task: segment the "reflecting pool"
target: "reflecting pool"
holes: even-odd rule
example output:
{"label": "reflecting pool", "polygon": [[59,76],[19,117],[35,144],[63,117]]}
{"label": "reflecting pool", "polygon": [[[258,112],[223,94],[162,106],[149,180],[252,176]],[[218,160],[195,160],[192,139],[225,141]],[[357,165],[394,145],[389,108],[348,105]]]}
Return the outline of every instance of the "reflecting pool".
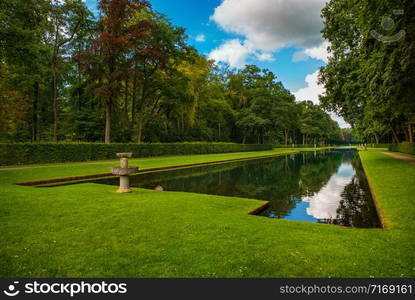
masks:
{"label": "reflecting pool", "polygon": [[[269,158],[242,161],[230,163],[187,168],[175,170],[138,174],[131,177],[131,186],[152,189],[160,186],[167,191],[178,191],[209,194],[250,198],[269,201],[269,205],[259,212],[258,215],[271,218],[334,224],[355,227],[380,227],[380,223],[360,161],[357,151],[353,150],[330,150],[325,151],[307,152]],[[119,185],[118,178],[107,178],[93,181],[102,184]]]}

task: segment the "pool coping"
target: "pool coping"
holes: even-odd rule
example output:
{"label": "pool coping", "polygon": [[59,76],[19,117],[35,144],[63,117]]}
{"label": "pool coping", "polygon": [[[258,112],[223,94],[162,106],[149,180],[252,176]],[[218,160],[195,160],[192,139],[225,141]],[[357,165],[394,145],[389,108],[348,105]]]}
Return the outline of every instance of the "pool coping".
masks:
{"label": "pool coping", "polygon": [[[254,215],[258,216],[258,214],[267,208],[268,208],[271,202],[269,201],[267,201],[258,207],[254,209],[247,213],[250,215]],[[262,201],[261,199],[260,201]]]}
{"label": "pool coping", "polygon": [[384,229],[388,229],[387,220],[386,222],[385,217],[381,208],[381,206],[377,198],[377,196],[369,175],[363,161],[361,156],[360,155],[361,150],[358,151],[359,155],[359,158],[361,162],[362,167],[368,183],[369,189],[371,193],[372,197],[375,207],[377,213],[381,224],[381,228]]}
{"label": "pool coping", "polygon": [[[170,170],[182,168],[200,166],[216,164],[247,160],[266,158],[294,154],[302,151],[294,151],[296,152],[274,154],[268,155],[256,156],[240,158],[224,160],[197,163],[178,165],[169,166],[153,168],[143,169],[139,170],[136,174],[140,173],[166,170]],[[14,183],[15,185],[26,186],[36,186],[48,184],[60,183],[81,180],[95,179],[100,178],[111,177],[116,176],[111,173],[100,173],[102,174],[97,174],[78,176],[50,179],[34,181],[22,182]]]}

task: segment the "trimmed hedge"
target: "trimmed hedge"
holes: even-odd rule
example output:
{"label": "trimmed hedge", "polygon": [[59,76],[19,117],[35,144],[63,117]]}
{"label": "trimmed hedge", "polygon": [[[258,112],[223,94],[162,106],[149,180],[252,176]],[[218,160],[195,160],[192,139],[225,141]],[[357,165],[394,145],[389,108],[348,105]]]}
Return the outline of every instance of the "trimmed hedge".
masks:
{"label": "trimmed hedge", "polygon": [[390,145],[389,150],[391,151],[405,153],[410,154],[414,154],[415,156],[415,143],[404,142],[399,144],[394,144]]}
{"label": "trimmed hedge", "polygon": [[375,144],[371,143],[366,145],[368,146],[366,147],[373,148],[388,148],[392,146],[392,144]]}
{"label": "trimmed hedge", "polygon": [[[315,146],[314,144],[304,144],[306,145],[300,144],[294,144],[294,148],[314,148]],[[293,148],[293,144],[284,145],[278,144],[280,145],[273,145],[274,148]],[[327,147],[330,145],[324,145],[316,144],[316,148],[317,147]],[[332,144],[331,146],[333,146]]]}
{"label": "trimmed hedge", "polygon": [[239,144],[231,143],[163,143],[141,144],[114,144],[92,143],[30,143],[0,144],[0,165],[12,165],[25,164],[67,162],[75,162],[112,159],[116,159],[116,153],[123,152],[133,152],[133,158],[169,155],[209,154],[216,153],[239,152],[273,150],[272,145]]}

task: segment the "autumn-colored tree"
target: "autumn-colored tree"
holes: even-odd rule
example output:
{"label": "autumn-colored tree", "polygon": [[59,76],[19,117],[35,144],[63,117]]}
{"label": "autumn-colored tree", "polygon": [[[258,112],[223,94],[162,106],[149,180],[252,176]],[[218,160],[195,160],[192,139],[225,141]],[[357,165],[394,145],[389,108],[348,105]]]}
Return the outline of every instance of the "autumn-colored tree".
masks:
{"label": "autumn-colored tree", "polygon": [[0,135],[5,134],[14,134],[18,127],[26,125],[25,119],[26,111],[29,109],[28,100],[20,91],[12,90],[7,87],[7,75],[5,71],[0,69]]}
{"label": "autumn-colored tree", "polygon": [[[145,1],[139,0],[101,0],[99,6],[103,15],[100,21],[101,32],[97,38],[93,40],[91,48],[84,52],[79,54],[77,58],[81,61],[85,71],[94,79],[92,87],[96,95],[104,104],[106,113],[105,136],[105,143],[111,143],[111,123],[113,110],[121,89],[121,84],[123,80],[129,72],[131,57],[128,56],[133,45],[148,38],[151,25],[146,19],[138,22],[132,22],[132,18],[150,5]],[[145,56],[145,49],[141,49],[141,54]]]}
{"label": "autumn-colored tree", "polygon": [[[165,16],[152,9],[145,0],[101,0],[99,4],[99,18],[91,18],[84,0],[0,0],[0,141],[11,141],[99,141],[105,138],[105,142],[144,142],[212,141],[259,143],[307,143],[329,143],[339,128],[319,106],[302,107],[270,71],[249,65],[240,70],[233,70],[209,60],[188,44],[185,30],[172,24]],[[378,134],[384,124],[368,127],[367,134]],[[373,118],[367,113],[367,120]]]}

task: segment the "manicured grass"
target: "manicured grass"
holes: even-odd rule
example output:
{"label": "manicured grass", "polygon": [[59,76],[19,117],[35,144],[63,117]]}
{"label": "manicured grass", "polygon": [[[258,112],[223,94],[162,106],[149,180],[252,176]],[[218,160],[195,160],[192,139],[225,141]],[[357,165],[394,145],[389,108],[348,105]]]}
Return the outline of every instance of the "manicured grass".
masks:
{"label": "manicured grass", "polygon": [[[415,167],[377,152],[366,151],[360,153],[388,229],[352,229],[330,225],[270,219],[246,214],[264,202],[255,200],[175,192],[159,192],[137,189],[131,194],[116,194],[113,186],[83,184],[50,188],[41,188],[17,186],[11,182],[36,180],[107,172],[108,167],[114,165],[114,161],[97,164],[69,164],[64,167],[51,167],[15,170],[0,170],[0,277],[371,277],[415,277],[415,256],[413,252],[415,204]],[[146,168],[269,154],[268,152],[155,158],[135,161],[131,163]],[[281,149],[272,152],[279,153],[289,150]]]}

